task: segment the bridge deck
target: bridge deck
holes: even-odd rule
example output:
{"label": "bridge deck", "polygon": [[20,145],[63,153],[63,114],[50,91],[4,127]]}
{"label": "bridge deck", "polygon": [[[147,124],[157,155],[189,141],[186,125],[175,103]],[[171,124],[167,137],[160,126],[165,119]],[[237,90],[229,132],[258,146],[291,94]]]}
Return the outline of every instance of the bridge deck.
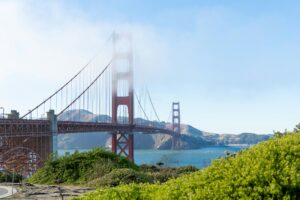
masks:
{"label": "bridge deck", "polygon": [[[12,170],[10,171],[26,172],[25,176],[34,172],[47,160],[52,151],[52,143],[51,120],[39,120],[17,119],[0,119],[0,168]],[[173,131],[157,127],[142,125],[116,124],[109,123],[89,122],[59,121],[57,122],[58,134],[76,133],[95,132],[116,132],[120,131],[120,133],[129,132],[136,132],[150,134],[156,134],[160,133],[173,135]]]}
{"label": "bridge deck", "polygon": [[[103,123],[97,122],[86,122],[64,121],[57,121],[58,130],[58,134],[74,133],[95,132],[109,132],[116,131],[125,132],[123,131],[130,132],[138,132],[148,134],[155,134],[159,133],[171,135],[175,133],[171,130],[153,126],[147,125],[142,125],[132,124],[134,125],[124,124]],[[45,134],[50,134],[50,120],[39,120],[17,119],[0,119],[0,135],[6,134],[8,136],[13,136],[15,137],[19,135],[38,134],[38,135]]]}

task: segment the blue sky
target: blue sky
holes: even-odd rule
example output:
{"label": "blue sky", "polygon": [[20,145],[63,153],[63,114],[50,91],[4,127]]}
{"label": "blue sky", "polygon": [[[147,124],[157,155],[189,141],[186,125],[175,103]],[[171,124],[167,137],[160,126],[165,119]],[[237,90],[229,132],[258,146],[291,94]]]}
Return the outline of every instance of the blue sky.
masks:
{"label": "blue sky", "polygon": [[[10,109],[26,110],[39,102],[57,88],[93,55],[112,31],[130,31],[135,39],[135,61],[137,90],[142,85],[147,85],[152,94],[154,102],[162,119],[167,120],[172,101],[181,101],[183,122],[209,132],[226,133],[254,132],[259,133],[270,133],[274,130],[292,129],[300,120],[299,93],[300,81],[298,77],[300,70],[299,64],[300,52],[300,1],[178,1],[129,1],[125,0],[99,1],[31,1],[27,4],[23,1],[11,1],[1,0],[0,5],[0,52],[3,57],[0,61],[1,100],[0,104]],[[15,90],[20,91],[16,95]],[[58,69],[62,72],[57,74]]]}

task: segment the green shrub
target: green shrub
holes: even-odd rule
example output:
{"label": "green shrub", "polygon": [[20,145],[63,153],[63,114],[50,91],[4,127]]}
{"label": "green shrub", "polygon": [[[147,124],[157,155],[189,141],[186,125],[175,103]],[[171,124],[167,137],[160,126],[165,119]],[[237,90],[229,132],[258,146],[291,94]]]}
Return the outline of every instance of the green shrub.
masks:
{"label": "green shrub", "polygon": [[170,180],[163,184],[135,184],[123,185],[113,188],[99,189],[82,197],[75,199],[99,199],[103,200],[114,199],[158,199],[162,200],[173,199],[300,199],[300,134],[287,134],[278,138],[274,138],[261,143],[239,153],[234,157],[229,157],[220,159],[213,162],[211,166],[199,171],[185,175],[179,178]]}
{"label": "green shrub", "polygon": [[121,183],[135,183],[146,182],[150,183],[154,182],[163,182],[186,173],[192,168],[159,168],[155,166],[143,165],[140,167],[131,162],[125,158],[102,149],[96,149],[91,151],[71,154],[56,158],[52,157],[45,163],[44,167],[40,169],[31,177],[27,181],[34,184],[67,184],[71,185],[78,184],[87,184],[90,186],[115,186]]}
{"label": "green shrub", "polygon": [[116,169],[105,175],[104,176],[94,180],[89,183],[89,185],[94,186],[116,186],[121,184],[136,183],[140,183],[151,182],[153,181],[152,177],[143,173],[135,171],[135,170],[125,168],[123,169]]}
{"label": "green shrub", "polygon": [[138,170],[138,166],[133,163],[125,158],[114,154],[103,149],[98,149],[94,150],[80,153],[76,152],[70,155],[66,155],[62,157],[56,158],[51,157],[45,164],[42,168],[37,171],[32,177],[27,180],[31,183],[42,184],[83,184],[88,182],[91,180],[108,173],[114,169],[123,168],[128,168]]}
{"label": "green shrub", "polygon": [[142,164],[141,166],[140,164],[140,170],[144,172],[158,172],[159,170],[159,168],[153,165]]}
{"label": "green shrub", "polygon": [[103,176],[109,173],[114,169],[114,165],[112,161],[108,159],[108,160],[104,161],[106,162],[100,161],[96,161],[90,169],[89,168],[88,175],[88,180],[93,180]]}
{"label": "green shrub", "polygon": [[156,168],[159,170],[153,170],[153,172],[148,172],[148,174],[152,176],[154,181],[155,182],[159,183],[163,183],[171,179],[177,178],[183,175],[193,172],[198,171],[198,170],[196,167],[188,166],[185,167],[174,168],[170,167],[164,167]]}
{"label": "green shrub", "polygon": [[185,174],[198,171],[199,169],[193,166],[185,166],[183,167],[179,167],[177,170],[178,173],[181,174]]}
{"label": "green shrub", "polygon": [[14,183],[18,183],[22,181],[23,179],[22,175],[16,173],[4,172],[0,172],[0,182],[11,182],[13,181]]}
{"label": "green shrub", "polygon": [[140,171],[145,173],[152,177],[152,178],[154,182],[162,183],[172,178],[176,178],[182,176],[182,175],[197,171],[199,170],[195,167],[191,166],[179,167],[180,168],[171,167],[159,167],[152,165],[146,165],[144,164],[140,166]]}

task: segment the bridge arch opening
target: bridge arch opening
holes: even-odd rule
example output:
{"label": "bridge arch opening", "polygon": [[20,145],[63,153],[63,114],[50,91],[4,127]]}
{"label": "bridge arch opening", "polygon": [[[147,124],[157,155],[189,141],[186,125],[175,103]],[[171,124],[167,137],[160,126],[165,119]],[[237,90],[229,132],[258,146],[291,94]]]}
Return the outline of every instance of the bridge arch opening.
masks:
{"label": "bridge arch opening", "polygon": [[129,124],[129,115],[128,106],[126,105],[119,105],[117,109],[117,123],[120,124]]}
{"label": "bridge arch opening", "polygon": [[21,147],[16,147],[8,150],[1,155],[0,158],[1,163],[0,168],[5,169],[11,172],[15,172],[21,174],[25,177],[31,176],[41,165],[42,164],[40,155],[31,149],[29,148],[23,147],[19,146]]}

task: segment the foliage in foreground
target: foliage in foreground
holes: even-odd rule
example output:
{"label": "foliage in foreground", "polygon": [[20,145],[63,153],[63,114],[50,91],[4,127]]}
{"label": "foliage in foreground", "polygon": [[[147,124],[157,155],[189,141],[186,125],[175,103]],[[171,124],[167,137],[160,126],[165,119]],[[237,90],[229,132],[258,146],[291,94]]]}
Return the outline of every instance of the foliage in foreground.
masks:
{"label": "foliage in foreground", "polygon": [[207,199],[300,199],[300,134],[293,133],[281,136],[259,144],[242,151],[235,156],[224,158],[214,161],[212,165],[200,171],[175,179],[173,179],[163,184],[134,184],[122,185],[114,188],[100,189],[96,191],[75,199],[79,200],[96,199],[106,200],[113,199]]}
{"label": "foliage in foreground", "polygon": [[96,149],[91,151],[79,153],[79,152],[54,159],[53,157],[45,163],[44,167],[37,171],[32,177],[28,179],[28,183],[39,184],[57,184],[74,185],[79,184],[94,187],[110,187],[122,184],[135,183],[144,183],[165,182],[171,178],[175,178],[188,173],[196,171],[197,169],[193,167],[169,168],[164,168],[146,165],[138,166],[124,158],[103,149]]}
{"label": "foliage in foreground", "polygon": [[103,149],[98,148],[91,151],[79,153],[78,151],[73,154],[64,156],[57,158],[50,158],[41,169],[38,170],[33,176],[28,179],[28,182],[36,184],[56,184],[60,183],[65,184],[83,184],[100,176],[102,176],[110,172],[115,169],[123,168],[127,168],[135,170],[138,170],[138,166],[123,157],[116,155]]}
{"label": "foliage in foreground", "polygon": [[0,183],[7,182],[11,182],[18,183],[22,181],[23,180],[21,175],[16,173],[7,172],[5,171],[1,171],[0,174]]}

